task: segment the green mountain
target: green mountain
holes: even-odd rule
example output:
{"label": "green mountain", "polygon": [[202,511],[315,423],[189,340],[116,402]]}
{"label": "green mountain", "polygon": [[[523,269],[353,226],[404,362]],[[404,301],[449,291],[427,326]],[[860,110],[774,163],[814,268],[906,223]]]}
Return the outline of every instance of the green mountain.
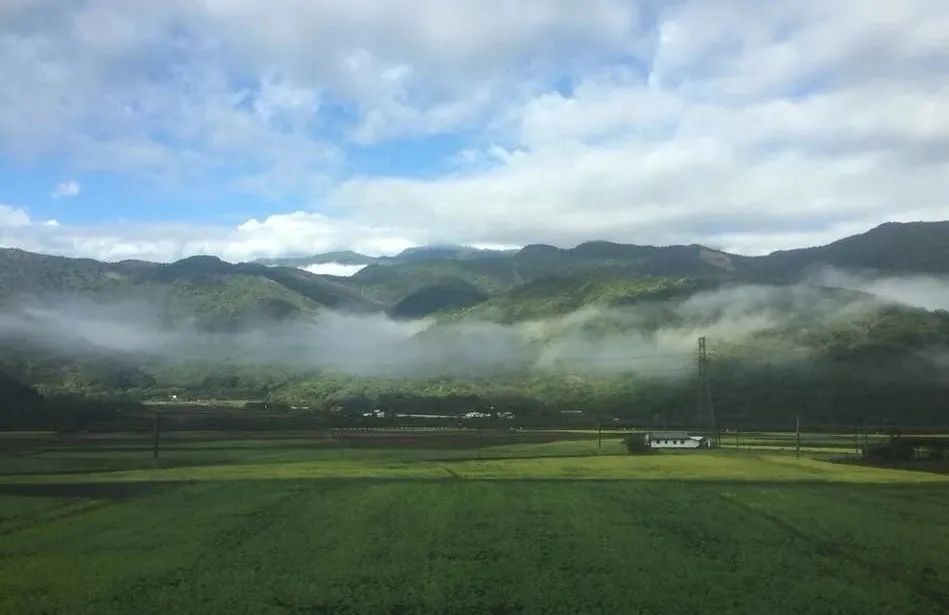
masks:
{"label": "green mountain", "polygon": [[380,257],[376,262],[392,264],[414,263],[425,261],[450,260],[458,260],[463,261],[477,259],[504,258],[513,254],[517,250],[501,250],[481,249],[467,246],[451,245],[433,245],[408,248],[393,257]]}
{"label": "green mountain", "polygon": [[0,304],[71,300],[79,299],[106,302],[138,300],[163,308],[169,320],[194,319],[213,326],[258,318],[283,319],[304,313],[327,309],[361,312],[379,310],[380,306],[359,291],[328,276],[318,276],[295,268],[273,267],[249,263],[231,264],[211,256],[196,256],[165,265],[132,261],[105,263],[87,259],[75,259],[34,254],[18,250],[0,249]]}
{"label": "green mountain", "polygon": [[338,263],[344,265],[365,265],[376,262],[376,258],[352,251],[348,250],[323,253],[310,256],[279,258],[265,258],[259,259],[255,262],[268,266],[303,267],[316,264]]}
{"label": "green mountain", "polygon": [[44,294],[54,292],[98,292],[116,288],[132,280],[148,275],[162,266],[156,264],[131,261],[116,263],[105,263],[89,259],[77,259],[36,254],[16,249],[0,249],[0,303],[17,296]]}
{"label": "green mountain", "polygon": [[[824,246],[748,258],[695,245],[656,247],[593,241],[568,249],[533,244],[515,252],[489,252],[438,246],[375,260],[351,278],[314,275],[295,267],[252,263],[233,264],[203,255],[164,265],[132,261],[109,263],[0,250],[0,367],[9,378],[0,383],[11,391],[21,381],[46,394],[255,398],[314,408],[346,406],[402,408],[414,406],[451,411],[474,404],[503,405],[534,416],[574,410],[625,417],[643,424],[689,423],[694,405],[694,349],[697,336],[708,336],[716,407],[723,424],[777,424],[797,412],[827,424],[892,421],[947,425],[944,402],[949,392],[943,373],[949,351],[949,313],[908,307],[858,292],[799,283],[810,271],[826,266],[897,274],[949,272],[949,223],[889,224]],[[355,255],[324,255],[331,263]]]}
{"label": "green mountain", "polygon": [[718,284],[715,280],[696,278],[671,278],[645,277],[623,278],[600,274],[541,278],[500,293],[489,299],[455,313],[451,317],[507,323],[560,316],[585,308],[594,307],[621,307],[649,301],[657,302],[670,299],[687,297],[699,291],[715,288]]}
{"label": "green mountain", "polygon": [[745,256],[727,253],[698,245],[657,246],[638,246],[599,241],[589,242],[567,249],[541,244],[529,245],[518,251],[493,253],[489,256],[474,254],[464,259],[451,256],[414,261],[381,260],[357,273],[346,283],[358,289],[366,296],[391,307],[421,289],[453,281],[467,284],[494,298],[521,285],[548,278],[612,277],[619,279],[658,277],[785,283],[798,281],[809,272],[828,266],[885,273],[949,273],[949,222],[914,223],[888,223],[862,234],[817,247],[775,252],[765,256]]}
{"label": "green mountain", "polygon": [[308,256],[281,258],[259,258],[256,263],[270,266],[305,267],[312,265],[332,263],[346,265],[366,265],[375,263],[389,265],[446,260],[468,260],[484,258],[502,258],[514,252],[482,249],[465,246],[447,245],[443,246],[424,246],[408,248],[393,256],[373,257],[349,250],[327,252]]}
{"label": "green mountain", "polygon": [[681,245],[660,247],[619,244],[603,241],[595,241],[581,244],[571,249],[561,249],[545,245],[527,246],[517,254],[517,262],[524,274],[535,277],[554,267],[563,267],[577,271],[607,268],[629,275],[658,276],[719,276],[734,272],[733,255],[713,250],[697,245]]}
{"label": "green mountain", "polygon": [[387,264],[373,264],[355,274],[349,282],[368,296],[384,304],[394,305],[423,288],[453,282],[469,285],[490,297],[505,292],[521,285],[552,277],[609,276],[628,279],[638,277],[677,277],[728,278],[734,276],[734,256],[696,246],[644,247],[592,241],[572,249],[564,249],[543,245],[532,245],[515,252],[463,259],[449,258]]}
{"label": "green mountain", "polygon": [[767,279],[784,279],[799,276],[809,269],[821,266],[831,266],[850,269],[873,270],[886,273],[949,273],[949,221],[937,222],[885,223],[865,233],[845,238],[823,246],[775,252],[763,257],[742,259],[742,271],[751,276]]}
{"label": "green mountain", "polygon": [[[818,247],[778,252],[756,258],[724,253],[696,245],[662,247],[627,245],[595,240],[569,249],[534,244],[517,251],[490,251],[450,246],[409,249],[394,257],[376,259],[353,252],[334,252],[301,259],[282,259],[280,263],[343,262],[349,264],[370,264],[351,278],[313,275],[294,266],[254,263],[230,264],[214,257],[198,256],[165,265],[135,261],[112,263],[40,255],[17,250],[0,250],[0,304],[26,297],[44,297],[57,294],[112,300],[126,296],[144,296],[166,307],[172,318],[193,316],[202,321],[239,321],[260,317],[282,319],[321,309],[362,312],[386,309],[400,318],[422,317],[440,311],[456,311],[484,303],[480,313],[493,313],[503,320],[553,313],[589,304],[591,288],[612,284],[610,292],[638,294],[645,283],[636,280],[672,279],[773,282],[795,281],[810,270],[827,265],[851,269],[870,269],[894,273],[916,272],[937,273],[949,271],[949,222],[885,224],[866,233]],[[542,289],[548,296],[536,296]]]}
{"label": "green mountain", "polygon": [[[481,258],[483,259],[460,260],[451,259],[423,261],[393,265],[375,264],[365,267],[346,282],[369,297],[385,305],[394,305],[423,288],[448,283],[469,285],[488,295],[511,288],[525,281],[519,274],[509,258]],[[554,271],[548,270],[546,275],[553,275]]]}
{"label": "green mountain", "polygon": [[406,319],[422,318],[431,314],[438,312],[462,309],[477,305],[485,301],[489,296],[477,287],[471,284],[458,280],[448,280],[420,288],[406,296],[388,311],[389,315],[395,318]]}
{"label": "green mountain", "polygon": [[[319,309],[360,312],[387,310],[401,318],[420,317],[441,311],[455,311],[487,302],[482,309],[506,319],[558,312],[589,303],[590,288],[614,285],[609,292],[637,294],[655,279],[784,283],[796,281],[809,271],[824,266],[897,273],[949,273],[949,222],[926,223],[886,224],[864,233],[822,246],[749,257],[725,253],[697,245],[654,247],[594,241],[566,249],[540,244],[513,251],[494,251],[450,246],[413,248],[393,257],[373,258],[350,251],[329,253],[301,259],[280,259],[259,263],[230,264],[214,257],[196,256],[166,265],[133,261],[113,263],[39,255],[17,250],[0,250],[0,305],[24,297],[43,297],[58,293],[110,300],[128,295],[146,296],[168,306],[169,313],[182,316],[191,311],[199,319],[284,318]],[[323,263],[369,264],[351,278],[315,275],[286,264]],[[535,296],[543,288],[547,297]]]}

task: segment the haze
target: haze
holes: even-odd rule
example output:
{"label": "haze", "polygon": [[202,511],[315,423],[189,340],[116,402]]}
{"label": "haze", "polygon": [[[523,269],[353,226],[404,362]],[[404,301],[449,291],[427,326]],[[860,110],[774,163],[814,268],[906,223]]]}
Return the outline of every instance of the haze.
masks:
{"label": "haze", "polygon": [[[892,301],[891,297],[845,292],[827,294],[824,287],[801,284],[792,286],[732,285],[674,300],[650,301],[624,308],[590,307],[552,318],[503,325],[470,317],[395,321],[383,314],[351,314],[328,311],[287,322],[264,321],[244,322],[239,329],[212,331],[187,320],[173,321],[154,304],[133,299],[104,302],[65,296],[17,305],[0,313],[0,337],[28,341],[32,346],[65,355],[116,356],[132,363],[146,361],[262,365],[282,365],[304,371],[333,371],[368,375],[422,377],[540,371],[577,371],[593,373],[635,372],[656,376],[679,377],[692,375],[696,337],[707,336],[718,349],[764,356],[779,349],[787,361],[805,359],[811,350],[801,341],[801,332],[853,322]],[[899,287],[912,305],[948,307],[949,286],[943,278],[916,276],[903,279],[859,277],[837,271],[824,273],[825,283],[832,276],[844,281],[863,280],[861,289]]]}

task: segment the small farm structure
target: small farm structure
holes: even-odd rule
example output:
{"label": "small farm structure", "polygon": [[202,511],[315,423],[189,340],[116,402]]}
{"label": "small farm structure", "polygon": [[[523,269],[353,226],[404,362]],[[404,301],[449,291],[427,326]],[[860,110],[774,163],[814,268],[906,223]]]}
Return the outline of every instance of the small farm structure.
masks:
{"label": "small farm structure", "polygon": [[714,446],[713,440],[703,436],[691,435],[686,432],[671,431],[673,432],[666,431],[662,432],[650,432],[646,434],[646,440],[651,448],[656,449],[688,449],[711,448]]}

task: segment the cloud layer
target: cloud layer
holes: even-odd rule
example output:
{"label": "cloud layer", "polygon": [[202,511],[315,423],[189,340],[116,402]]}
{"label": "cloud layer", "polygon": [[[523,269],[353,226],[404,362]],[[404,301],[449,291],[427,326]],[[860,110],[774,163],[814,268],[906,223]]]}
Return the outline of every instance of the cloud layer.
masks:
{"label": "cloud layer", "polygon": [[[386,0],[237,2],[220,0],[147,2],[39,0],[6,2],[0,8],[0,154],[28,166],[55,161],[81,173],[110,173],[179,187],[184,195],[210,191],[248,195],[272,204],[270,212],[230,228],[195,219],[140,223],[131,202],[126,224],[46,225],[29,219],[30,202],[14,203],[0,211],[0,245],[106,258],[141,257],[165,260],[202,250],[237,259],[349,248],[382,251],[419,243],[573,244],[595,238],[638,243],[696,242],[745,253],[823,243],[888,220],[949,219],[949,4],[936,0],[879,3],[809,0],[778,5],[747,1],[661,3],[477,0],[452,3]],[[405,161],[380,172],[365,157]]]}

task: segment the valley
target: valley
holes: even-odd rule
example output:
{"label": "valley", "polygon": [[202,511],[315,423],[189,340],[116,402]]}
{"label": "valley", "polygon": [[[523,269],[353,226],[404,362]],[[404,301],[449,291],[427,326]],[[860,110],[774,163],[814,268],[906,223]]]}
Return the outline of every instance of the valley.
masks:
{"label": "valley", "polygon": [[[245,399],[277,408],[305,408],[329,421],[340,411],[352,421],[366,412],[456,414],[493,408],[517,414],[526,424],[556,424],[565,412],[580,412],[585,425],[617,420],[644,426],[693,426],[696,339],[707,337],[714,402],[721,427],[785,427],[797,416],[821,425],[938,426],[946,423],[942,401],[949,392],[942,374],[949,351],[949,315],[941,306],[948,267],[933,247],[949,239],[947,223],[888,224],[827,246],[755,257],[719,254],[700,246],[653,247],[591,242],[569,250],[537,245],[504,252],[454,248],[415,249],[398,256],[374,259],[352,277],[316,275],[275,262],[231,264],[212,257],[194,257],[169,264],[91,261],[0,250],[0,368],[13,388],[31,388],[56,408],[78,398],[111,406],[164,400]],[[8,412],[10,426],[51,426],[49,415]],[[367,261],[355,253],[329,254],[291,262],[296,264]],[[63,423],[94,425],[95,417]]]}

